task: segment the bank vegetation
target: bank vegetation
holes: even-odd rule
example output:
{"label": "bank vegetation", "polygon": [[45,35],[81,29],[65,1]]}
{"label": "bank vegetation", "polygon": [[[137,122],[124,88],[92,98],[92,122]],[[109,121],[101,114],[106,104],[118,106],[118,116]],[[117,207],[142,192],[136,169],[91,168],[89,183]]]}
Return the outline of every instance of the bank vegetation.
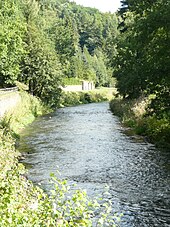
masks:
{"label": "bank vegetation", "polygon": [[[114,112],[120,114],[124,122],[135,129],[139,133],[148,137],[153,142],[162,146],[169,146],[170,142],[170,56],[170,19],[169,15],[170,11],[170,2],[166,0],[147,1],[133,0],[122,0],[122,7],[119,12],[119,35],[117,41],[117,54],[112,59],[112,65],[114,69],[114,75],[117,79],[117,86],[119,94],[121,98],[116,100],[111,103],[111,107]],[[135,111],[137,110],[143,114],[139,114]]]}
{"label": "bank vegetation", "polygon": [[0,154],[1,158],[0,163],[0,226],[6,227],[27,226],[33,227],[37,226],[46,227],[59,226],[63,227],[88,226],[102,226],[106,225],[117,226],[117,224],[120,220],[120,216],[112,213],[112,205],[110,201],[103,200],[90,199],[84,190],[80,189],[71,190],[66,180],[64,180],[58,175],[51,174],[51,189],[48,194],[39,186],[33,185],[26,177],[26,168],[19,162],[22,158],[22,154],[17,151],[17,144],[21,130],[34,120],[38,116],[43,114],[49,111],[48,106],[44,106],[41,100],[22,91],[21,93],[21,102],[10,112],[8,112],[0,122]]}

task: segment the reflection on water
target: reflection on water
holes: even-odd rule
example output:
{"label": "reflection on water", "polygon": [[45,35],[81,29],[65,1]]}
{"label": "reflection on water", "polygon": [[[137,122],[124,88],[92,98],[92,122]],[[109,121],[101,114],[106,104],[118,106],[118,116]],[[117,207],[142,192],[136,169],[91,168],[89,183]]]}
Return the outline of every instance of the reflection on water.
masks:
{"label": "reflection on water", "polygon": [[25,158],[24,162],[29,170],[28,176],[33,182],[40,183],[48,190],[49,186],[48,180],[50,173],[59,169],[63,177],[68,179],[70,183],[76,182],[78,186],[86,190],[90,196],[97,195],[102,193],[106,184],[110,186],[111,197],[115,211],[123,212],[124,216],[121,225],[127,227],[143,227],[170,226],[170,196],[169,192],[170,172],[168,168],[170,157],[169,153],[158,150],[152,145],[132,137],[126,135],[117,118],[108,109],[108,103],[98,103],[60,109],[52,114],[39,118],[30,126],[25,131],[21,139],[20,150],[25,152]]}

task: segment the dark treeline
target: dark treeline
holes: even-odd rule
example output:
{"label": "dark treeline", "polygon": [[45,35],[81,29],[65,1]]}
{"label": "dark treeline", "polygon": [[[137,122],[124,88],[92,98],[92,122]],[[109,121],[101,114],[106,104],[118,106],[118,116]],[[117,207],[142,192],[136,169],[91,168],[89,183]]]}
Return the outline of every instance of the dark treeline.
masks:
{"label": "dark treeline", "polygon": [[102,85],[109,86],[112,82],[112,71],[110,65],[109,57],[114,50],[116,45],[117,29],[117,19],[115,15],[108,13],[104,14],[93,8],[85,8],[65,0],[7,0],[9,1],[0,0],[0,87],[6,87],[13,86],[18,81],[27,84],[31,93],[41,98],[44,102],[53,106],[57,104],[60,91],[59,87],[63,82],[63,78],[75,77],[77,78],[94,81],[97,87]]}

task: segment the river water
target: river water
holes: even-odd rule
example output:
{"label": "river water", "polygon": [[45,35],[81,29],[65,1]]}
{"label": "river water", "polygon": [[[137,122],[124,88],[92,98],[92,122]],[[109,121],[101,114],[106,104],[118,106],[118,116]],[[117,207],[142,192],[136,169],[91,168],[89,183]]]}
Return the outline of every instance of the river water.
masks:
{"label": "river water", "polygon": [[20,146],[20,150],[25,153],[25,158],[24,163],[28,169],[28,178],[37,183],[41,183],[46,190],[50,190],[48,181],[50,173],[59,170],[63,178],[67,178],[70,184],[75,183],[80,187],[87,190],[88,195],[92,197],[101,194],[104,190],[106,184],[109,185],[110,198],[113,203],[113,207],[114,211],[124,214],[122,219],[121,226],[126,227],[163,227],[170,226],[170,170],[169,166],[170,152],[157,150],[153,145],[143,141],[138,137],[131,137],[127,135],[119,122],[118,118],[110,112],[108,102],[91,104],[60,109],[51,114],[38,118],[35,122],[25,129],[21,138]]}

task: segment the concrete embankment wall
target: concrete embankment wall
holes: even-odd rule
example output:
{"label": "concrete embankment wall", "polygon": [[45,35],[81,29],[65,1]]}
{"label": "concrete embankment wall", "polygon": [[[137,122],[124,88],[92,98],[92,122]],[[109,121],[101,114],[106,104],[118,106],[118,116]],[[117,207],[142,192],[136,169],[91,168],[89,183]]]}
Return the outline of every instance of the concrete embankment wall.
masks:
{"label": "concrete embankment wall", "polygon": [[19,92],[12,92],[9,94],[2,95],[2,92],[0,95],[0,118],[4,116],[4,114],[11,110],[21,101],[21,96],[20,98]]}
{"label": "concrete embankment wall", "polygon": [[63,92],[64,91],[82,91],[82,85],[68,85],[64,87],[62,87]]}
{"label": "concrete embankment wall", "polygon": [[86,81],[82,81],[82,84],[78,85],[66,85],[65,87],[61,87],[62,90],[67,91],[85,91],[94,90],[95,88],[95,86],[93,82]]}

